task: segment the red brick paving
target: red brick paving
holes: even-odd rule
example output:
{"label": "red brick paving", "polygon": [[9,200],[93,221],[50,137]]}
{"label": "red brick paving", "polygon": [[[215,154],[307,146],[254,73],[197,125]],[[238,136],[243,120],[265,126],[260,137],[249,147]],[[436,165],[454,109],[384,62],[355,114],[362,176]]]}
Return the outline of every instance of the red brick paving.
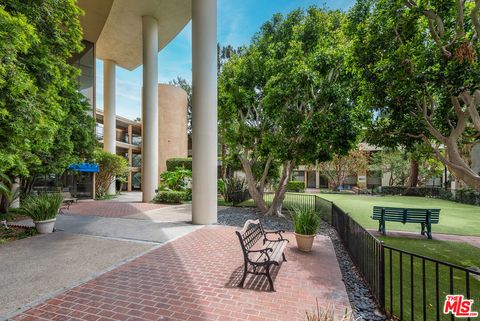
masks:
{"label": "red brick paving", "polygon": [[121,218],[151,210],[162,208],[169,205],[159,204],[135,202],[100,201],[81,201],[71,205],[69,210],[65,210],[65,214],[72,215],[95,216]]}
{"label": "red brick paving", "polygon": [[344,311],[349,304],[335,257],[328,239],[315,243],[315,251],[310,254],[302,254],[289,245],[286,254],[288,261],[283,263],[275,272],[274,280],[277,292],[267,292],[267,281],[262,277],[247,278],[244,290],[236,287],[241,275],[243,259],[233,228],[203,228],[152,251],[93,280],[70,290],[13,318],[12,320],[90,320],[94,321],[121,320],[184,320],[284,321],[305,320],[305,310],[312,311],[317,297],[321,307],[333,303],[338,311]]}

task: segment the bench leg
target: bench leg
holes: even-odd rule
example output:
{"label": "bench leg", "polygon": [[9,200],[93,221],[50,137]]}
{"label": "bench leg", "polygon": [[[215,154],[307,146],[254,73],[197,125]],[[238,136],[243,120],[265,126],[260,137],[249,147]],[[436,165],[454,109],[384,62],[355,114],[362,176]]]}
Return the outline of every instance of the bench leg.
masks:
{"label": "bench leg", "polygon": [[266,275],[270,286],[270,291],[275,292],[273,281],[270,274],[270,265],[265,267],[266,271]]}
{"label": "bench leg", "polygon": [[421,223],[421,235],[425,235],[425,225],[426,227],[425,223]]}
{"label": "bench leg", "polygon": [[382,232],[382,222],[380,219],[379,222],[378,232]]}
{"label": "bench leg", "polygon": [[282,253],[283,261],[287,262],[287,260],[284,253]]}
{"label": "bench leg", "polygon": [[244,271],[243,276],[240,283],[239,283],[238,287],[239,287],[243,288],[244,284],[247,274],[247,264],[245,261],[244,267]]}
{"label": "bench leg", "polygon": [[427,233],[428,239],[432,239],[431,226],[431,224],[429,223],[427,223]]}
{"label": "bench leg", "polygon": [[382,223],[382,231],[381,231],[384,236],[386,235],[386,224],[384,220]]}

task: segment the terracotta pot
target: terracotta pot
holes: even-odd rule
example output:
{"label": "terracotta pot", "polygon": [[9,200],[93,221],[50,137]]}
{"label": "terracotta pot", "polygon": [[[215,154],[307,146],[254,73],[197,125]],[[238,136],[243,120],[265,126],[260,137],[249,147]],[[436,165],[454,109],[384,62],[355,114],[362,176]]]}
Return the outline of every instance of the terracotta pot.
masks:
{"label": "terracotta pot", "polygon": [[295,235],[296,240],[298,249],[301,251],[305,252],[309,252],[312,250],[314,238],[315,238],[315,235],[305,235],[294,233]]}
{"label": "terracotta pot", "polygon": [[42,221],[36,221],[34,222],[38,233],[41,234],[49,234],[53,232],[54,227],[56,219],[55,217],[54,219]]}

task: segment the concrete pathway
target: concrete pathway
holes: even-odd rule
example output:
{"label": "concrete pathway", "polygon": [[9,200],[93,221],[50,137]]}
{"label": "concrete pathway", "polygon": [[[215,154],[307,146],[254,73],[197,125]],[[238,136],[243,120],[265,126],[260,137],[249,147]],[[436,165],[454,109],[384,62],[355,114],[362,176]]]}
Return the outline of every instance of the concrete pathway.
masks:
{"label": "concrete pathway", "polygon": [[[433,233],[432,237],[435,240],[457,242],[466,243],[476,247],[480,247],[480,237],[474,236],[466,236],[445,234]],[[387,231],[387,236],[393,237],[397,237],[417,239],[427,239],[419,233],[402,231]],[[382,234],[377,231],[379,230],[372,229],[368,229],[373,235],[378,236]]]}
{"label": "concrete pathway", "polygon": [[[9,243],[0,247],[0,321],[14,313],[69,288],[75,286],[164,243],[185,235],[202,227],[191,225],[191,205],[173,207],[154,204],[131,203],[132,197],[115,201],[86,201],[73,205],[71,209],[75,208],[80,213],[71,213],[57,216],[56,232],[50,235],[41,235]],[[33,226],[31,219],[14,223],[21,226]]]}
{"label": "concrete pathway", "polygon": [[120,218],[110,218],[91,216],[78,216],[62,215],[57,218],[56,229],[60,231],[77,234],[97,236],[127,240],[131,240],[151,242],[162,243],[186,234],[201,227],[187,223],[179,222],[154,222],[147,220],[143,220]]}
{"label": "concrete pathway", "polygon": [[248,278],[244,290],[237,287],[243,271],[243,258],[233,227],[209,227],[200,229],[160,247],[97,278],[46,301],[12,318],[12,320],[137,320],[236,320],[291,321],[304,320],[306,311],[315,310],[317,300],[322,309],[334,305],[338,320],[346,308],[350,308],[349,302],[333,247],[329,239],[321,236],[316,239],[313,252],[308,254],[300,253],[294,246],[293,234],[286,234],[291,241],[286,251],[288,262],[283,262],[280,267],[273,270],[276,292],[267,292],[268,284],[264,276],[252,276]]}
{"label": "concrete pathway", "polygon": [[18,309],[30,304],[38,302],[62,290],[69,288],[104,272],[108,269],[121,263],[128,259],[139,255],[150,249],[154,248],[155,244],[114,240],[89,236],[79,235],[61,232],[48,235],[41,235],[1,245],[0,252],[0,320],[13,313]]}

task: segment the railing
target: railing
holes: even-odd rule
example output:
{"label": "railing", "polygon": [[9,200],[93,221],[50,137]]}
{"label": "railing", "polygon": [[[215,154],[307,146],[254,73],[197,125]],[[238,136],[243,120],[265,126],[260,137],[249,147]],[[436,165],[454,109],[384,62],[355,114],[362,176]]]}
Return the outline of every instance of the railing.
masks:
{"label": "railing", "polygon": [[[385,295],[384,306],[386,311],[402,320],[455,320],[453,315],[447,315],[443,313],[445,299],[448,294],[462,295],[468,299],[473,299],[475,304],[472,308],[478,312],[480,305],[480,273],[472,270],[391,247],[383,244],[384,254],[385,278]],[[473,318],[466,318],[466,320],[473,320]]]}
{"label": "railing", "polygon": [[[452,314],[447,315],[443,313],[443,307],[447,294],[463,295],[467,299],[473,299],[475,303],[473,310],[480,311],[480,272],[392,247],[383,243],[364,228],[335,204],[316,195],[309,194],[287,193],[285,197],[284,208],[289,210],[300,207],[312,209],[321,214],[322,218],[332,225],[371,291],[380,306],[384,308],[387,314],[402,320],[410,320],[437,321],[456,320]],[[273,194],[265,194],[265,200],[269,206],[273,199]],[[473,320],[473,318],[466,318],[463,320]]]}
{"label": "railing", "polygon": [[332,226],[337,232],[352,260],[363,276],[379,304],[383,306],[385,295],[385,273],[383,261],[384,257],[383,244],[341,209],[332,203]]}
{"label": "railing", "polygon": [[364,278],[379,305],[384,308],[387,313],[401,320],[424,321],[433,321],[456,320],[452,314],[448,315],[443,313],[443,305],[448,294],[462,295],[467,299],[473,299],[476,303],[473,309],[479,311],[480,303],[480,272],[451,264],[389,246],[376,238],[336,205],[332,203],[332,217],[331,224],[337,232],[350,256]]}

